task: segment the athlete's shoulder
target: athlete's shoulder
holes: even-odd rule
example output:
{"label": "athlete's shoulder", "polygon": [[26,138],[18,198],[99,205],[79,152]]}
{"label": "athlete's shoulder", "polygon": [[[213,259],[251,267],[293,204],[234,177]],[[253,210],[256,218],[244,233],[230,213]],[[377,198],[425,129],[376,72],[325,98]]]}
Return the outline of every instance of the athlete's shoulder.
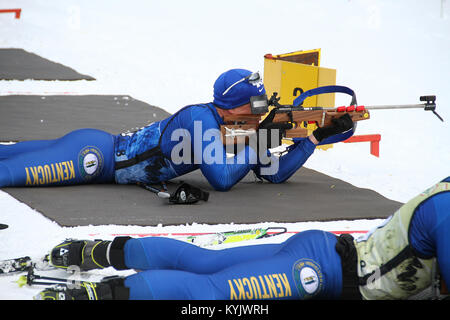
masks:
{"label": "athlete's shoulder", "polygon": [[182,109],[190,110],[188,111],[193,112],[203,113],[205,112],[210,113],[213,111],[215,111],[215,108],[213,104],[211,103],[200,103],[198,104],[194,104],[186,106]]}
{"label": "athlete's shoulder", "polygon": [[213,104],[211,103],[202,103],[196,104],[186,106],[181,109],[177,112],[182,117],[187,117],[190,121],[194,121],[198,120],[218,122],[220,118]]}

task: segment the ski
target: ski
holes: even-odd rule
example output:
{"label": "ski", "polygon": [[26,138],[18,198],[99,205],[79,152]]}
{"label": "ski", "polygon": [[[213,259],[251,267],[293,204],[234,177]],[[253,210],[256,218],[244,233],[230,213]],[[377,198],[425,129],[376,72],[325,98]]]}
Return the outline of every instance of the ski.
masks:
{"label": "ski", "polygon": [[21,257],[12,259],[0,260],[0,276],[5,275],[27,271],[31,268],[35,268],[37,270],[47,270],[55,268],[49,264],[48,255],[39,260],[35,261],[28,256]]}
{"label": "ski", "polygon": [[[209,234],[195,235],[187,237],[186,241],[197,245],[203,247],[207,246],[211,246],[221,244],[232,243],[244,241],[253,240],[270,237],[282,234],[287,232],[287,229],[284,227],[271,227],[267,228],[259,228],[242,230],[223,232],[213,233]],[[272,230],[280,230],[276,232]]]}
{"label": "ski", "polygon": [[33,264],[32,260],[28,255],[24,257],[4,260],[0,261],[0,275],[2,275],[20,272],[27,271]]}
{"label": "ski", "polygon": [[7,229],[8,227],[9,226],[5,224],[1,224],[0,222],[0,230]]}

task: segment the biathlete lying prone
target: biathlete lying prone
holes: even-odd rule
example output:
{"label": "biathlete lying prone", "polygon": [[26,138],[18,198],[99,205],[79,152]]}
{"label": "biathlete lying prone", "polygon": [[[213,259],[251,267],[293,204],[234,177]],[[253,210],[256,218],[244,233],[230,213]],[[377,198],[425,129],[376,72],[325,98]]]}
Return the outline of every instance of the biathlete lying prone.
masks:
{"label": "biathlete lying prone", "polygon": [[116,270],[133,269],[141,271],[127,277],[108,280],[98,284],[84,285],[79,288],[63,290],[48,289],[41,292],[37,298],[47,299],[241,299],[405,299],[429,287],[434,279],[434,270],[439,270],[442,279],[448,288],[450,280],[450,176],[406,203],[378,227],[356,239],[348,235],[336,236],[329,232],[314,230],[301,232],[278,244],[266,244],[236,247],[220,250],[205,249],[189,243],[168,238],[152,237],[143,238],[117,237],[112,241],[96,241],[80,240],[66,241],[53,248],[50,255],[50,263],[57,267],[66,268],[72,265],[88,270],[113,266]]}
{"label": "biathlete lying prone", "polygon": [[[71,132],[58,139],[25,141],[10,145],[0,145],[0,187],[45,186],[69,185],[91,183],[144,184],[148,185],[161,183],[199,169],[215,190],[227,191],[252,170],[260,177],[274,183],[280,183],[286,181],[304,164],[314,151],[317,145],[342,141],[353,135],[355,127],[349,115],[336,119],[332,125],[316,129],[308,138],[296,139],[284,155],[276,159],[277,167],[270,172],[264,170],[271,166],[271,154],[267,155],[270,163],[262,165],[257,153],[251,146],[247,145],[233,157],[227,157],[227,151],[220,138],[220,125],[224,123],[222,117],[231,114],[251,114],[250,97],[265,95],[265,89],[259,74],[242,69],[232,69],[220,75],[214,83],[214,102],[186,106],[166,119],[153,123],[132,133],[115,135],[96,129],[82,129]],[[189,150],[179,148],[181,139],[184,144],[190,146]]]}

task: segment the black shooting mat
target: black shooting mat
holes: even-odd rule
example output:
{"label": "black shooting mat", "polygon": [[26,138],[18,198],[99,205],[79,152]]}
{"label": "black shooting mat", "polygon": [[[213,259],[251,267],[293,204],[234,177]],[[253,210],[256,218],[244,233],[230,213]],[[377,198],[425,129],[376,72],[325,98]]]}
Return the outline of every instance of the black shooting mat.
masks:
{"label": "black shooting mat", "polygon": [[[223,223],[291,222],[375,218],[385,218],[400,207],[401,203],[387,199],[374,191],[355,187],[345,182],[306,168],[302,168],[283,184],[260,183],[255,180],[253,173],[249,173],[244,179],[227,192],[214,191],[200,171],[192,172],[175,180],[167,185],[172,192],[183,181],[210,192],[209,201],[188,205],[174,205],[150,192],[134,185],[91,185],[56,187],[18,188],[4,188],[3,190],[63,226],[119,224],[124,225],[176,225],[196,222],[213,224]],[[75,129],[87,127],[102,129],[112,133],[118,133],[167,117],[169,114],[163,110],[127,96],[46,96],[44,100],[39,96],[2,96],[0,100],[0,141],[18,141],[32,139],[50,139],[57,138]]]}
{"label": "black shooting mat", "polygon": [[84,128],[95,128],[116,134],[144,126],[150,123],[166,117],[170,114],[160,108],[152,106],[129,96],[117,95],[82,95],[71,96],[65,95],[45,96],[23,95],[10,95],[8,96],[0,96],[0,141],[4,142],[43,139],[56,139],[74,130]]}
{"label": "black shooting mat", "polygon": [[59,63],[48,60],[33,53],[28,52],[22,49],[10,48],[2,48],[0,51],[0,80],[25,80],[29,79],[38,80],[95,80],[93,77],[81,74],[70,68]]}

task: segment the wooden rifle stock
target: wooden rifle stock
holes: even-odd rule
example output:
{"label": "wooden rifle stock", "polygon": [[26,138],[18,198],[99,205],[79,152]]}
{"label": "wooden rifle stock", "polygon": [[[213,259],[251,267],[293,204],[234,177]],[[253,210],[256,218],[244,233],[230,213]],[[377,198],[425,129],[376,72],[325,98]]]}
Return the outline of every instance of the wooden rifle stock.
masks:
{"label": "wooden rifle stock", "polygon": [[[271,124],[270,129],[281,129],[283,138],[298,138],[307,137],[308,131],[305,124],[313,123],[320,127],[327,126],[332,124],[332,119],[339,118],[345,114],[349,114],[353,121],[358,121],[370,119],[370,113],[365,108],[358,108],[351,106],[343,109],[337,108],[306,108],[302,110],[286,111],[282,111],[274,110],[275,114]],[[224,144],[248,143],[248,138],[252,135],[256,134],[256,132],[259,128],[264,115],[227,115],[223,117],[225,124],[221,125],[222,140]],[[286,124],[290,124],[290,128],[286,130]],[[304,123],[304,127],[300,126]]]}

